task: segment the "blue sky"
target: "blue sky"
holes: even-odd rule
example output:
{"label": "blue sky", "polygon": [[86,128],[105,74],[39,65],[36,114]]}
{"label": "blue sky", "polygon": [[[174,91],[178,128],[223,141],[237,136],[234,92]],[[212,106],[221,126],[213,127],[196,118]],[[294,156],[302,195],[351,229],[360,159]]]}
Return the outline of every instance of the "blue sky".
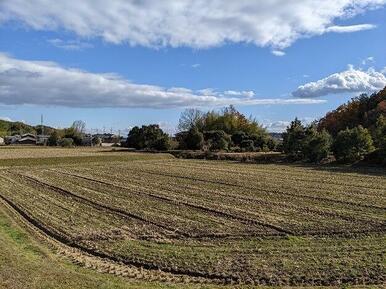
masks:
{"label": "blue sky", "polygon": [[[280,131],[296,116],[307,121],[323,116],[328,111],[362,92],[370,93],[385,86],[386,48],[386,1],[357,1],[305,1],[303,6],[288,7],[289,12],[277,15],[260,7],[251,12],[243,12],[245,7],[229,7],[230,11],[213,1],[213,8],[227,22],[206,21],[209,23],[193,25],[197,18],[206,19],[207,15],[198,14],[194,7],[162,7],[154,1],[148,1],[148,7],[135,6],[126,12],[125,1],[116,0],[112,8],[106,1],[97,1],[80,9],[74,0],[66,7],[55,7],[48,1],[37,0],[33,8],[22,0],[5,0],[0,5],[0,117],[34,124],[38,124],[43,113],[46,124],[56,127],[67,127],[76,119],[85,120],[89,129],[123,130],[135,125],[158,123],[169,132],[173,132],[181,112],[187,107],[196,106],[203,110],[216,109],[228,104],[234,104],[240,111],[257,119],[271,131]],[[139,28],[133,24],[145,9],[152,9],[156,15],[152,21],[142,23]],[[327,15],[317,15],[311,20],[306,16],[293,16],[302,13],[319,13],[313,8],[316,4],[331,2],[325,9]],[[271,19],[280,16],[282,25],[272,26]],[[181,9],[188,15],[195,15],[192,21],[189,16],[180,16]],[[106,20],[103,10],[108,12],[108,16],[119,17]],[[96,21],[98,25],[87,19],[91,13]],[[250,6],[255,1],[240,1]],[[176,17],[176,23],[169,19],[161,17]],[[93,10],[99,4],[103,9]],[[179,29],[178,25],[185,26],[189,28]],[[170,14],[162,12],[167,8]]]}

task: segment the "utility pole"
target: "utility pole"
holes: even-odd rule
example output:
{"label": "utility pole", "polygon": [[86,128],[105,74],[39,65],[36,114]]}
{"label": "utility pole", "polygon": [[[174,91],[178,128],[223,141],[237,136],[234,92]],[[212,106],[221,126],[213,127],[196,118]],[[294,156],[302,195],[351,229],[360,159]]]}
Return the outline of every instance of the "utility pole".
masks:
{"label": "utility pole", "polygon": [[41,135],[44,135],[44,131],[43,120],[43,114],[41,114]]}

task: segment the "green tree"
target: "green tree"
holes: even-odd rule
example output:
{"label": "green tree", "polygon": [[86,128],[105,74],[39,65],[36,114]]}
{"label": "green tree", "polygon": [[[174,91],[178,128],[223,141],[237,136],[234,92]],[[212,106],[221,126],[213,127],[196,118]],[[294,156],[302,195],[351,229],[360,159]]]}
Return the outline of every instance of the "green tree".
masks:
{"label": "green tree", "polygon": [[137,126],[130,130],[127,140],[127,146],[137,149],[148,149],[161,150],[165,150],[169,149],[170,145],[169,136],[165,133],[162,130],[158,125],[152,124],[154,125],[142,126],[141,128],[137,127]]}
{"label": "green tree", "polygon": [[241,143],[245,140],[249,139],[249,137],[245,132],[241,131],[236,131],[231,137],[231,139],[234,145],[241,147]]}
{"label": "green tree", "polygon": [[195,127],[193,127],[187,131],[178,133],[175,138],[179,141],[179,146],[181,149],[198,150],[202,149],[204,143],[204,139],[203,134]]}
{"label": "green tree", "polygon": [[55,129],[50,135],[47,141],[47,145],[50,146],[57,146],[58,144],[58,142],[60,138],[58,133]]}
{"label": "green tree", "polygon": [[222,130],[215,130],[213,131],[208,131],[204,133],[204,137],[208,144],[210,150],[228,150],[231,140],[230,136],[227,134]]}
{"label": "green tree", "polygon": [[253,140],[249,139],[245,139],[242,141],[241,142],[240,146],[243,151],[254,151],[255,149]]}
{"label": "green tree", "polygon": [[80,120],[78,120],[73,122],[72,126],[64,130],[64,138],[69,138],[73,139],[74,144],[78,146],[82,145],[82,142],[84,137],[86,124],[82,121]]}
{"label": "green tree", "polygon": [[348,128],[339,132],[336,137],[333,143],[332,149],[337,160],[343,162],[353,162],[361,160],[367,154],[374,150],[372,138],[368,130],[360,126],[350,129]]}
{"label": "green tree", "polygon": [[374,141],[375,144],[378,149],[378,155],[381,159],[382,164],[386,164],[386,117],[382,115],[377,119],[376,125]]}
{"label": "green tree", "polygon": [[284,151],[290,158],[295,159],[302,159],[303,157],[303,150],[304,140],[306,135],[305,132],[305,128],[302,124],[301,121],[296,118],[295,118],[283,134],[283,149]]}
{"label": "green tree", "polygon": [[319,162],[323,159],[327,157],[330,152],[331,148],[332,140],[331,135],[324,129],[319,133],[314,125],[310,125],[305,132],[305,136],[303,146],[303,154],[306,159],[312,162]]}

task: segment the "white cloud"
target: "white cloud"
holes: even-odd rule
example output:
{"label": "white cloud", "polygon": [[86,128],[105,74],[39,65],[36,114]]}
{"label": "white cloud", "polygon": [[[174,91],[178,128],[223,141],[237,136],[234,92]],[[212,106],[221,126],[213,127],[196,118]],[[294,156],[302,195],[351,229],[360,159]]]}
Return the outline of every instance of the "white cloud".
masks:
{"label": "white cloud", "polygon": [[176,87],[168,88],[153,85],[133,83],[115,74],[110,73],[102,74],[92,73],[76,69],[66,68],[52,62],[19,60],[0,53],[0,103],[8,105],[30,104],[75,107],[138,107],[159,108],[205,106],[223,106],[231,104],[240,105],[283,104],[315,104],[324,102],[323,100],[307,99],[260,99],[254,98],[254,91],[239,91],[231,90],[223,92],[207,89],[195,91],[187,88]]}
{"label": "white cloud", "polygon": [[349,33],[372,29],[376,28],[376,26],[371,24],[358,24],[360,25],[341,26],[333,26],[327,27],[325,31],[327,32],[344,33]]}
{"label": "white cloud", "polygon": [[272,53],[273,55],[278,56],[284,56],[285,54],[285,52],[278,50],[273,50]]}
{"label": "white cloud", "polygon": [[252,98],[256,95],[255,94],[253,91],[240,91],[228,90],[223,92],[224,95],[229,96],[241,97]]}
{"label": "white cloud", "polygon": [[0,116],[0,120],[9,121],[9,122],[13,122],[13,120],[12,119],[8,117]]}
{"label": "white cloud", "polygon": [[199,68],[201,65],[198,63],[194,63],[196,64],[192,64],[191,67],[194,68]]}
{"label": "white cloud", "polygon": [[166,133],[170,135],[175,135],[177,132],[177,125],[168,121],[159,121],[158,124],[161,129]]}
{"label": "white cloud", "polygon": [[375,59],[375,58],[371,56],[369,57],[368,57],[362,60],[361,64],[364,65],[366,65],[370,63],[373,63]]}
{"label": "white cloud", "polygon": [[[278,132],[276,133],[284,132],[286,129],[291,123],[291,121],[284,120],[280,120],[278,121],[270,122],[265,120],[264,125],[265,123],[264,127],[270,132]],[[305,117],[300,119],[299,119],[302,123],[304,125],[308,125],[312,123],[315,119],[316,118],[309,117]]]}
{"label": "white cloud", "polygon": [[277,133],[285,131],[288,126],[290,125],[290,121],[274,121],[276,122],[271,122],[266,124],[265,127],[269,132],[277,132]]}
{"label": "white cloud", "polygon": [[93,46],[92,44],[85,42],[84,42],[77,40],[64,40],[56,38],[54,39],[48,39],[47,42],[56,47],[59,48],[66,50],[82,50],[88,48],[92,48]]}
{"label": "white cloud", "polygon": [[345,71],[333,74],[327,77],[317,81],[307,83],[298,87],[292,94],[295,97],[306,98],[310,98],[328,95],[329,94],[345,93],[374,92],[383,89],[386,85],[386,76],[381,72],[375,71],[372,67],[365,71],[355,69],[351,66]]}
{"label": "white cloud", "polygon": [[69,0],[63,1],[31,0],[2,0],[0,4],[0,22],[16,20],[38,30],[52,30],[63,29],[73,32],[82,37],[99,37],[108,42],[115,43],[126,43],[153,47],[166,46],[178,47],[183,46],[198,48],[217,46],[229,42],[240,43],[252,43],[258,46],[265,46],[272,47],[279,51],[287,47],[300,38],[323,34],[329,32],[352,32],[373,28],[373,25],[366,23],[348,26],[340,26],[336,25],[337,20],[346,19],[368,10],[378,8],[385,4],[386,0],[299,0],[295,1],[281,0],[267,0],[263,1],[247,0],[230,1],[216,0],[170,0],[166,1],[152,0],[139,1],[135,0]]}

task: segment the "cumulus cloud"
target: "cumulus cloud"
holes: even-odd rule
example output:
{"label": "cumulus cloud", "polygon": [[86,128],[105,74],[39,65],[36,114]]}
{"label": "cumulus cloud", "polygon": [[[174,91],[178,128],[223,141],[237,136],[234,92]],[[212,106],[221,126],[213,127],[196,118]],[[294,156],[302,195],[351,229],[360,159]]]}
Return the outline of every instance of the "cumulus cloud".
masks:
{"label": "cumulus cloud", "polygon": [[265,125],[265,128],[270,132],[274,132],[279,133],[285,131],[288,126],[290,125],[290,121],[285,121],[279,120],[281,121],[270,122]]}
{"label": "cumulus cloud", "polygon": [[383,89],[386,85],[386,78],[383,72],[379,72],[370,67],[367,71],[358,70],[351,66],[345,71],[333,74],[327,77],[314,82],[310,82],[300,86],[291,94],[295,97],[304,98],[311,98],[328,95],[328,94],[365,92],[370,93]]}
{"label": "cumulus cloud", "polygon": [[[284,132],[286,129],[291,123],[291,121],[284,120],[280,120],[278,121],[271,122],[269,121],[265,121],[265,128],[270,132],[275,132],[277,133]],[[307,125],[311,124],[315,119],[316,118],[309,117],[305,117],[300,119],[300,121],[303,123],[301,124]]]}
{"label": "cumulus cloud", "polygon": [[385,4],[386,0],[299,0],[295,1],[281,0],[267,0],[263,1],[247,0],[232,1],[212,0],[170,0],[166,1],[152,0],[137,1],[133,0],[69,0],[63,1],[31,0],[2,0],[0,4],[0,22],[19,21],[37,30],[46,30],[65,29],[73,32],[82,37],[99,37],[108,42],[115,43],[126,43],[153,47],[166,46],[178,47],[183,46],[202,48],[221,45],[228,42],[241,43],[252,43],[258,46],[267,46],[275,48],[278,52],[289,46],[299,38],[312,36],[330,32],[352,32],[374,28],[372,24],[364,23],[356,24],[349,26],[339,26],[335,24],[337,20],[349,18],[371,9],[379,8]]}
{"label": "cumulus cloud", "polygon": [[66,106],[71,107],[137,107],[160,108],[204,106],[223,106],[231,104],[240,105],[281,104],[314,104],[324,102],[323,100],[307,99],[256,99],[253,91],[240,91],[230,90],[222,92],[210,88],[196,91],[187,88],[179,87],[166,88],[153,85],[133,83],[115,74],[110,73],[102,74],[93,73],[76,69],[66,68],[52,62],[19,60],[0,53],[0,103],[8,105],[28,104]]}

